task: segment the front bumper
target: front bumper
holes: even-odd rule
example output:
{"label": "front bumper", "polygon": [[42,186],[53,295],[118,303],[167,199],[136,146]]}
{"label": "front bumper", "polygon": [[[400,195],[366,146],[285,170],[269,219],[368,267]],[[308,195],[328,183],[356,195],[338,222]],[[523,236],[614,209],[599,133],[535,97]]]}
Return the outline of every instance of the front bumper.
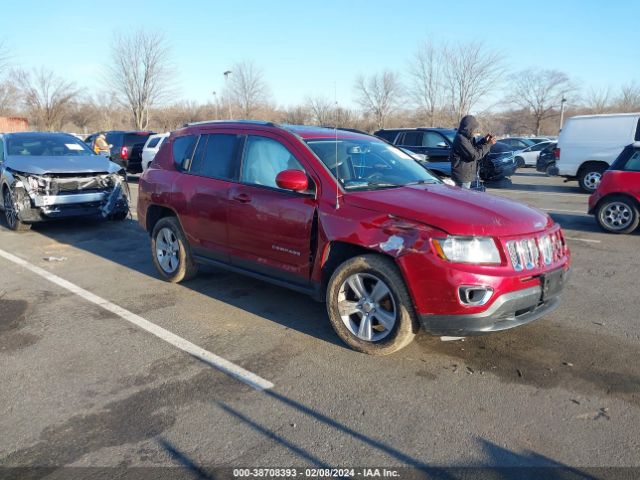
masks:
{"label": "front bumper", "polygon": [[483,312],[463,315],[421,315],[420,319],[423,327],[428,333],[435,335],[470,336],[479,335],[511,329],[529,323],[542,317],[556,309],[560,303],[557,295],[541,301],[542,287],[537,286],[504,294],[494,301],[490,308]]}

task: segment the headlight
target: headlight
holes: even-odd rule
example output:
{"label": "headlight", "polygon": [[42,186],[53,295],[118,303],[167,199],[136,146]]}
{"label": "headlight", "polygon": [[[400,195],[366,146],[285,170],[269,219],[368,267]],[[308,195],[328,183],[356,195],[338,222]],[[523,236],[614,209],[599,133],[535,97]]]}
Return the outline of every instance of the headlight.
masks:
{"label": "headlight", "polygon": [[441,239],[434,239],[433,243],[438,254],[442,258],[449,261],[454,262],[478,264],[500,264],[501,260],[499,251],[493,239],[489,237],[448,237]]}

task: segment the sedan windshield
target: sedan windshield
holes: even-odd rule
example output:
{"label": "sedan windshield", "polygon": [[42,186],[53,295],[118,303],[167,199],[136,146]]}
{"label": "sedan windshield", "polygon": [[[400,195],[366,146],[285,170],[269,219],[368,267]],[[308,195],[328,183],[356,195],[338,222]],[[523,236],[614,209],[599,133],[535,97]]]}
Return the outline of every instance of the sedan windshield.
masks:
{"label": "sedan windshield", "polygon": [[35,133],[33,134],[25,134],[13,135],[7,139],[7,154],[19,156],[71,156],[92,155],[93,153],[85,144],[71,135],[61,134],[45,134]]}
{"label": "sedan windshield", "polygon": [[384,142],[374,140],[348,139],[319,139],[317,140],[308,140],[307,144],[346,189],[370,189],[396,187],[412,184],[431,183],[440,183],[442,182],[422,167],[412,158],[400,150]]}

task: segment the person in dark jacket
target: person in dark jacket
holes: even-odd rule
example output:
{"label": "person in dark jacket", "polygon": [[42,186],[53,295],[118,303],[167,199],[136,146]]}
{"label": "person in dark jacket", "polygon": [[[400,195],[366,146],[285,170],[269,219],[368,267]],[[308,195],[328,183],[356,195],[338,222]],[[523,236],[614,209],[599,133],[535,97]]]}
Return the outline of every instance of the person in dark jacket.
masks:
{"label": "person in dark jacket", "polygon": [[496,143],[496,139],[492,135],[488,134],[483,138],[476,142],[473,134],[479,130],[479,124],[473,115],[467,115],[462,118],[454,140],[450,157],[452,168],[452,178],[457,186],[468,189],[476,177],[476,173],[478,166],[478,162],[489,153],[491,146]]}

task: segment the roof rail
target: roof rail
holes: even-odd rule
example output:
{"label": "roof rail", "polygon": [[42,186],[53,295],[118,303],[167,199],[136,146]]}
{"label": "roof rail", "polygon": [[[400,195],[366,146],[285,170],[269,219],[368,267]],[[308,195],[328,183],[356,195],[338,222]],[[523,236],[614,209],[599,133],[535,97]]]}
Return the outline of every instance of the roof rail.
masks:
{"label": "roof rail", "polygon": [[205,121],[191,122],[183,124],[183,127],[202,125],[213,124],[243,124],[254,125],[267,126],[278,127],[279,125],[272,122],[257,120],[207,120]]}

